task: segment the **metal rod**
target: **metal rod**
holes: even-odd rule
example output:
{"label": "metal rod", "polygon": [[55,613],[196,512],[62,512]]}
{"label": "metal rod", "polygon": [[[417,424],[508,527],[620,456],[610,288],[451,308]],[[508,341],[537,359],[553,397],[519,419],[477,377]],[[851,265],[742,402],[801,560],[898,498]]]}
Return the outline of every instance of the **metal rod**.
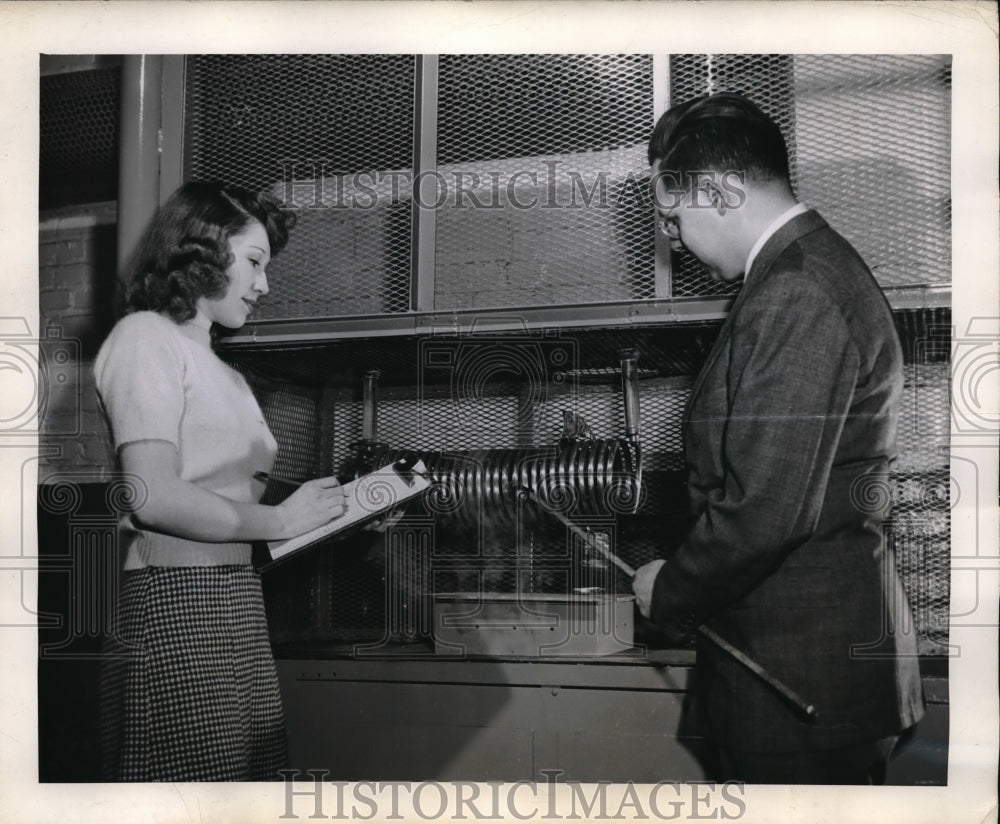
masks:
{"label": "metal rod", "polygon": [[606,547],[606,536],[594,533],[588,528],[584,529],[580,527],[560,512],[549,508],[542,504],[532,490],[522,486],[519,490],[523,496],[534,503],[546,513],[553,516],[567,527],[571,532],[584,541],[586,545],[595,550],[621,569],[628,577],[633,578],[636,571],[630,566]]}
{"label": "metal rod", "polygon": [[364,440],[373,443],[377,440],[378,433],[377,420],[376,393],[380,372],[376,368],[366,372],[364,376],[363,393],[363,413],[362,436]]}
{"label": "metal rod", "polygon": [[[714,643],[770,686],[809,721],[813,723],[818,715],[814,705],[808,703],[789,687],[771,674],[763,667],[743,652],[718,635],[715,631],[702,624],[697,630],[701,635]],[[543,506],[531,490],[522,487],[522,493],[547,513],[557,518],[575,534],[579,536],[632,579],[637,571],[621,559],[604,545],[603,537],[582,529],[561,513]]]}
{"label": "metal rod", "polygon": [[714,630],[702,624],[698,629],[699,633],[714,643],[751,671],[780,694],[810,721],[815,721],[817,713],[814,705],[806,703],[798,694],[781,681],[770,674],[759,664],[720,636]]}

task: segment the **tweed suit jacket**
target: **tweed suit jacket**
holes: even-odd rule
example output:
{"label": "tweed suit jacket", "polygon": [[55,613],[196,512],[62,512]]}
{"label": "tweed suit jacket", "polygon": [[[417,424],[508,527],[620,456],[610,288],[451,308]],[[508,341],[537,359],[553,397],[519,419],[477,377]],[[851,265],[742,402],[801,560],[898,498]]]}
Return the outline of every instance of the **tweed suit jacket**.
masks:
{"label": "tweed suit jacket", "polygon": [[888,499],[887,472],[894,457],[899,403],[902,387],[902,355],[888,303],[861,258],[815,211],[809,211],[788,221],[763,246],[692,390],[684,420],[685,452],[693,528],[654,581],[651,617],[672,639],[680,640],[704,623],[817,708],[818,717],[810,723],[769,685],[706,638],[699,636],[696,675],[698,706],[713,738],[743,751],[797,751],[837,747],[894,734],[914,724],[924,713],[916,646],[907,601],[881,527]]}

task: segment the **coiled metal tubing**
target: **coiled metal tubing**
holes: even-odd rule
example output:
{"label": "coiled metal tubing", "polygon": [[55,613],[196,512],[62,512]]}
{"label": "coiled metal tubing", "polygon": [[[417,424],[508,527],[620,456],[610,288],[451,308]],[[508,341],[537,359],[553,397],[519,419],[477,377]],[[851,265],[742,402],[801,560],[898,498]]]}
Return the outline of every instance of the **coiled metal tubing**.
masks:
{"label": "coiled metal tubing", "polygon": [[502,448],[462,451],[389,450],[384,457],[385,463],[416,456],[423,462],[432,485],[424,501],[435,515],[468,519],[485,512],[492,518],[515,514],[520,500],[518,491],[529,490],[543,508],[569,515],[611,515],[632,513],[638,508],[641,493],[640,452],[639,445],[624,438],[565,440],[556,448]]}

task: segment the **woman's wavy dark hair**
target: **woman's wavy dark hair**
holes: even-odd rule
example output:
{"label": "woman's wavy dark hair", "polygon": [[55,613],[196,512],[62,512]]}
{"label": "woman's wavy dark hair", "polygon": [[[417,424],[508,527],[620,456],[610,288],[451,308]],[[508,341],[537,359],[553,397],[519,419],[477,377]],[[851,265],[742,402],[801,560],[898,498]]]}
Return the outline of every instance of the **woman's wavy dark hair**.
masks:
{"label": "woman's wavy dark hair", "polygon": [[287,244],[289,231],[295,224],[295,215],[282,207],[276,198],[265,192],[255,194],[243,188],[214,181],[187,182],[177,190],[157,213],[138,250],[132,276],[125,295],[125,312],[149,310],[168,314],[175,322],[182,323],[195,316],[197,300],[202,297],[213,299],[224,296],[229,281],[226,271],[233,262],[228,241],[256,220],[265,228],[273,257]]}

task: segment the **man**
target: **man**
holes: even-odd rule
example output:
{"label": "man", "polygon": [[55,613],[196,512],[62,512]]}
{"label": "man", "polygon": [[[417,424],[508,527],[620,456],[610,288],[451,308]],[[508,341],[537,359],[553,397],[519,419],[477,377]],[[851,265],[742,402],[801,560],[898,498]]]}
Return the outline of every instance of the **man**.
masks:
{"label": "man", "polygon": [[814,212],[795,201],[789,182],[787,151],[778,126],[742,95],[720,94],[694,100],[664,114],[649,145],[660,221],[674,248],[685,247],[720,281],[745,281],[691,394],[683,425],[693,527],[675,554],[640,567],[633,582],[638,608],[676,642],[698,631],[696,696],[701,718],[718,747],[719,780],[785,783],[880,783],[897,737],[924,714],[917,655],[907,603],[882,528],[887,473],[894,456],[903,361],[888,304],[859,255]]}

